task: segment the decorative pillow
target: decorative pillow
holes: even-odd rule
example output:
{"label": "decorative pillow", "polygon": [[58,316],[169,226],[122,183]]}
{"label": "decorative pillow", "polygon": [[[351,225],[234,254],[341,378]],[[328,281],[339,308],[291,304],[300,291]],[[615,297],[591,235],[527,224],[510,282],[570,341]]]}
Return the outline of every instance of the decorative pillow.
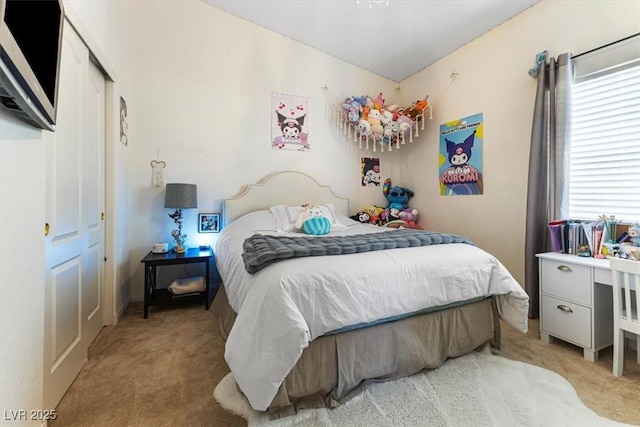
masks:
{"label": "decorative pillow", "polygon": [[[279,232],[295,232],[296,230],[295,224],[300,214],[305,210],[305,206],[294,206],[279,205],[270,207],[270,210],[276,219],[276,227]],[[333,204],[329,203],[324,205],[319,205],[323,215],[329,219],[331,231],[347,229],[347,227],[338,220]]]}
{"label": "decorative pillow", "polygon": [[315,235],[323,235],[330,232],[331,225],[329,219],[324,214],[320,206],[316,205],[308,205],[299,215],[295,224],[295,229],[302,229],[306,234]]}
{"label": "decorative pillow", "polygon": [[330,232],[330,222],[328,218],[324,216],[319,216],[310,218],[304,221],[302,225],[302,229],[306,234],[313,235],[324,235]]}

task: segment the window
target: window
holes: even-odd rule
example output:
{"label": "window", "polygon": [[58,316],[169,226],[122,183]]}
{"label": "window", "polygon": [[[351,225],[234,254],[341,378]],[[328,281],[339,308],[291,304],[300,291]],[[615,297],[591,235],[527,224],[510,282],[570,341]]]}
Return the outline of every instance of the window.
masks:
{"label": "window", "polygon": [[583,77],[576,77],[572,90],[570,155],[568,177],[568,213],[571,218],[596,220],[601,214],[612,215],[625,222],[640,222],[640,61],[636,60],[614,68],[604,68]]}

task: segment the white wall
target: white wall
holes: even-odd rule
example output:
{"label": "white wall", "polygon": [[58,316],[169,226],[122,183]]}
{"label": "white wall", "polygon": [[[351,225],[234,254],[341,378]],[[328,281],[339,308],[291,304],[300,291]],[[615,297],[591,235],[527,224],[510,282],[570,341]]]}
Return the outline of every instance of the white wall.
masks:
{"label": "white wall", "polygon": [[[45,147],[52,140],[50,132],[38,130],[19,121],[4,111],[0,110],[0,376],[0,412],[23,409],[40,409],[42,404],[44,313],[44,240],[45,208]],[[4,414],[0,420],[0,424],[5,425]]]}
{"label": "white wall", "polygon": [[[401,83],[403,94],[419,93],[428,90],[431,100],[437,101],[434,110],[434,118],[423,140],[394,158],[402,172],[402,182],[417,193],[411,204],[419,209],[422,221],[432,228],[467,235],[479,246],[497,256],[523,285],[524,281],[524,244],[527,178],[532,114],[537,81],[528,75],[528,70],[534,65],[536,53],[547,49],[551,57],[566,52],[577,54],[636,33],[640,31],[640,1],[564,1],[546,0],[534,6]],[[440,124],[476,113],[484,113],[484,149],[483,158],[484,196],[440,196],[438,181],[438,133]],[[444,91],[453,70],[459,73],[457,79]]]}
{"label": "white wall", "polygon": [[[169,241],[174,224],[163,207],[164,188],[152,188],[150,161],[165,160],[164,181],[193,183],[198,185],[199,208],[185,212],[185,231],[189,236],[188,245],[214,243],[215,234],[197,234],[196,212],[219,212],[222,199],[236,195],[245,184],[256,182],[273,171],[293,169],[309,173],[324,184],[331,185],[340,196],[352,197],[352,208],[357,209],[382,198],[381,188],[361,188],[359,174],[359,160],[362,154],[352,142],[346,142],[325,113],[326,104],[350,95],[371,94],[381,91],[391,99],[396,84],[277,34],[266,30],[198,1],[165,1],[161,2],[131,2],[131,15],[136,17],[131,33],[131,93],[129,107],[131,169],[130,173],[132,246],[131,269],[134,273],[131,285],[132,297],[142,298],[143,278],[140,261],[154,242]],[[310,96],[310,128],[311,152],[277,151],[270,148],[271,91]],[[389,168],[385,174],[399,173]]]}

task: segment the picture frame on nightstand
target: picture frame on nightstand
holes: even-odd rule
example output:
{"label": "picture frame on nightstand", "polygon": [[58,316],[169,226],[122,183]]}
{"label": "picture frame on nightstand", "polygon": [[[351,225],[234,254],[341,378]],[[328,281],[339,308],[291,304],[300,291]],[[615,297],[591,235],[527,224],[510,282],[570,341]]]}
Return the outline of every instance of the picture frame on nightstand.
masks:
{"label": "picture frame on nightstand", "polygon": [[216,233],[220,232],[220,213],[199,213],[198,216],[198,233]]}

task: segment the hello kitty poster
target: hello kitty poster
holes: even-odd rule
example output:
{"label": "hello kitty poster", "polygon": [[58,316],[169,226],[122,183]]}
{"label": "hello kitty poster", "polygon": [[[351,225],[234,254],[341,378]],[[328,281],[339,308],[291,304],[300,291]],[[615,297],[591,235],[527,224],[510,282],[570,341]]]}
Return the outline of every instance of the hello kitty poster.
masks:
{"label": "hello kitty poster", "polygon": [[278,93],[272,92],[272,138],[271,143],[273,149],[280,150],[310,151],[308,115],[309,103],[309,97],[287,94]]}

